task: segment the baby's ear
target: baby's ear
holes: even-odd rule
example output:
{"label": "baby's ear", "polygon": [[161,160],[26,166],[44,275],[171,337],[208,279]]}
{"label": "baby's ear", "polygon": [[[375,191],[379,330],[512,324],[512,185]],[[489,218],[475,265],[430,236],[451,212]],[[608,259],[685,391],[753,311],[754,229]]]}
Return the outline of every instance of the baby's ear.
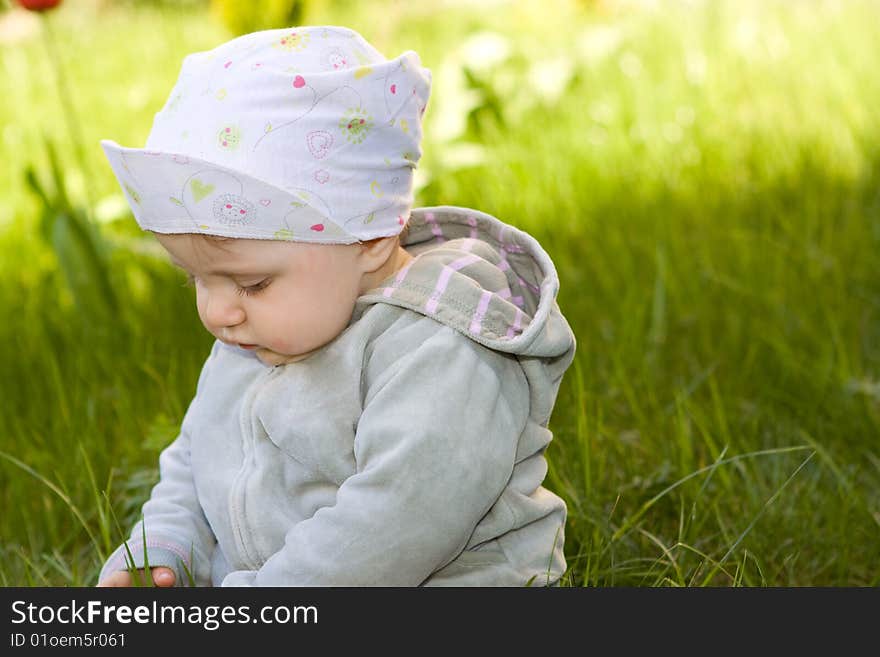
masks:
{"label": "baby's ear", "polygon": [[359,243],[361,258],[365,260],[365,264],[368,271],[373,271],[383,265],[392,256],[399,244],[399,239],[397,235],[387,237],[377,238],[363,241]]}

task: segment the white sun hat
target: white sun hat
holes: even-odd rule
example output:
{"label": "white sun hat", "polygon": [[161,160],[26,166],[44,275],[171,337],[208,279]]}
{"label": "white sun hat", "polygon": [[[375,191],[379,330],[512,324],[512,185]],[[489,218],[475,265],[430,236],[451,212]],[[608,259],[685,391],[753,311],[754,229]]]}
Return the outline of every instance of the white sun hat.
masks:
{"label": "white sun hat", "polygon": [[412,50],[389,61],[355,31],[334,25],[261,31],[239,37],[210,51],[194,53],[184,59],[179,78],[164,107],[156,114],[145,148],[127,148],[107,139],[100,142],[141,229],[162,233],[200,233],[239,238],[268,239],[323,243],[351,243],[400,233],[413,205],[413,173],[421,156],[422,118],[430,95],[431,73]]}

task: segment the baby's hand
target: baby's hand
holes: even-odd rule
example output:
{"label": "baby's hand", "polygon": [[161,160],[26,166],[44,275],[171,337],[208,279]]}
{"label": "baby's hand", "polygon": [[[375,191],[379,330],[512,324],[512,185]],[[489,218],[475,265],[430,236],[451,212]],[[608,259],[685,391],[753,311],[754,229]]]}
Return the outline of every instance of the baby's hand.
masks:
{"label": "baby's hand", "polygon": [[[127,571],[116,571],[98,583],[96,587],[130,587],[134,586],[131,574]],[[175,574],[170,568],[164,567],[156,567],[151,569],[152,578],[154,583],[157,587],[173,587],[175,583]],[[144,571],[142,568],[139,572],[141,585],[145,585]]]}

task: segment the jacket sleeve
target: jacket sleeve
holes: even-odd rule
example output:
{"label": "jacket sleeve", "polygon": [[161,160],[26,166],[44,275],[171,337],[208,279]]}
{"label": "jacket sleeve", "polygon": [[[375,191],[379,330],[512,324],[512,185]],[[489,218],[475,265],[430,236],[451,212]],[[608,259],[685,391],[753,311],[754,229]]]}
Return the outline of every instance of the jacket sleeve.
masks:
{"label": "jacket sleeve", "polygon": [[160,479],[153,488],[149,499],[142,507],[143,519],[134,526],[129,539],[113,552],[102,567],[99,577],[100,582],[113,571],[126,570],[131,557],[136,568],[144,568],[145,556],[151,566],[167,566],[175,571],[177,586],[189,585],[188,570],[197,586],[209,586],[211,582],[211,559],[216,539],[205,517],[197,496],[190,466],[190,445],[193,413],[199,399],[199,394],[219,343],[215,344],[200,373],[195,397],[191,402],[183,419],[179,435],[159,456]]}
{"label": "jacket sleeve", "polygon": [[397,359],[367,379],[364,408],[357,427],[354,448],[357,472],[341,483],[334,506],[321,508],[310,518],[294,525],[286,534],[284,546],[256,571],[233,571],[221,582],[225,586],[417,586],[462,552],[478,523],[501,495],[513,471],[517,442],[528,417],[529,397],[526,379],[518,360],[475,343],[445,325],[412,349],[397,344]]}

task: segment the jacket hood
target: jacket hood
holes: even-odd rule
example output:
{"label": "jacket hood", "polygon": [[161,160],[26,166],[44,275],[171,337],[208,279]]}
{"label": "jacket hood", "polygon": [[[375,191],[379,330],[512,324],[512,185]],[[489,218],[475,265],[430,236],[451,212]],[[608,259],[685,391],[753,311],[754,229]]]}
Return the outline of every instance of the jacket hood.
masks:
{"label": "jacket hood", "polygon": [[410,231],[402,247],[415,258],[394,276],[383,281],[383,286],[370,290],[357,300],[355,318],[360,316],[369,305],[380,303],[396,305],[421,313],[455,329],[469,338],[494,350],[519,356],[553,360],[562,369],[551,377],[556,380],[573,360],[576,343],[573,333],[556,302],[559,280],[554,264],[542,246],[529,234],[481,211],[453,206],[413,208],[410,220]]}

